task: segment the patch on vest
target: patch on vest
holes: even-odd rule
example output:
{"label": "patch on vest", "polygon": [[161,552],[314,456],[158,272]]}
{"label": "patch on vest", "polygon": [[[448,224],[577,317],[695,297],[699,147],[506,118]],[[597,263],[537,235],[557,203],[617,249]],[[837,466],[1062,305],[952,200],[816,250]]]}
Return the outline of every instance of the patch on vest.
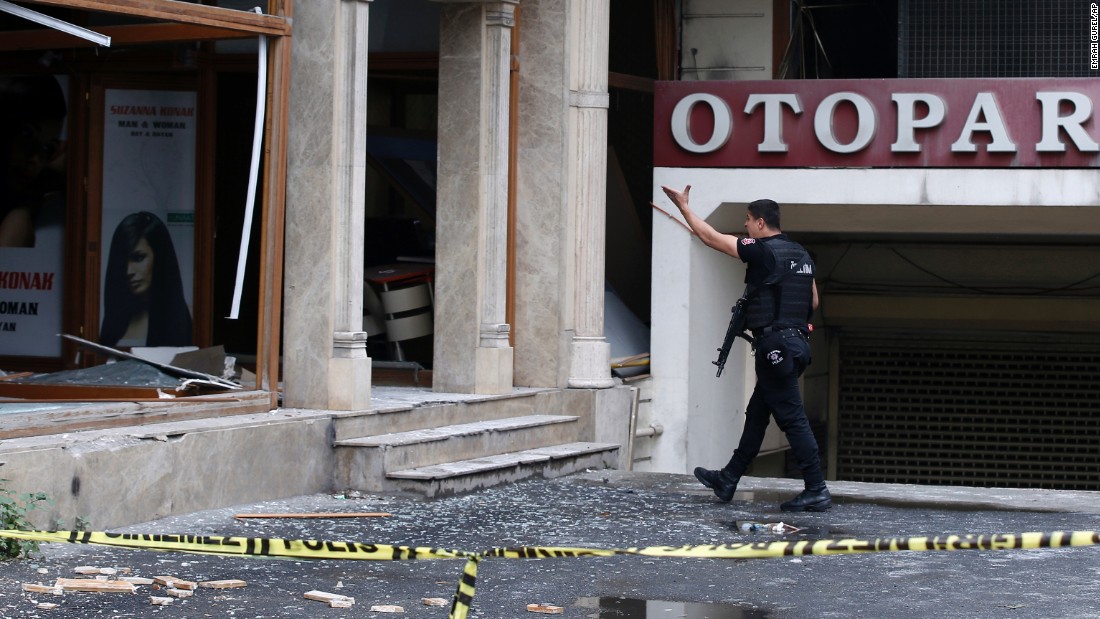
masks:
{"label": "patch on vest", "polygon": [[783,362],[783,358],[780,350],[773,350],[767,353],[767,358],[773,366],[777,365]]}
{"label": "patch on vest", "polygon": [[796,274],[809,275],[813,275],[813,269],[811,265],[807,263],[802,264],[801,267],[796,270],[794,269],[798,266],[799,262],[791,260],[789,270]]}
{"label": "patch on vest", "polygon": [[755,239],[753,238],[745,237],[747,238],[742,238],[740,241],[742,245],[747,245],[755,243]]}

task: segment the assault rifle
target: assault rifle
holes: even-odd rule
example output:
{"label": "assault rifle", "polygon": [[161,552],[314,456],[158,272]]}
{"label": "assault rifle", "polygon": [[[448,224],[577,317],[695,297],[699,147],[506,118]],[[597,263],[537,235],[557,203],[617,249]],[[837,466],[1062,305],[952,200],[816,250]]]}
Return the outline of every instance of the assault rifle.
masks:
{"label": "assault rifle", "polygon": [[732,314],[722,346],[718,350],[718,360],[711,362],[718,367],[716,376],[720,378],[735,338],[742,337],[752,346],[753,338],[746,331],[746,321],[745,308],[753,290],[747,290],[731,309]]}

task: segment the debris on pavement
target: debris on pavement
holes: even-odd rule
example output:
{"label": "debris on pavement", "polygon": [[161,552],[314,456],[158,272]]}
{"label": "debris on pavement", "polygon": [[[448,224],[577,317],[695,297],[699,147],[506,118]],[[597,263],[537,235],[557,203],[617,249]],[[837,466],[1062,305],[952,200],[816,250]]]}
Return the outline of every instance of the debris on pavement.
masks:
{"label": "debris on pavement", "polygon": [[28,583],[22,583],[22,591],[30,593],[40,593],[56,595],[63,595],[63,590],[59,587],[55,585],[47,585]]}
{"label": "debris on pavement", "polygon": [[[195,582],[172,576],[165,575],[148,578],[136,576],[119,576],[115,579],[114,574],[128,574],[132,572],[132,568],[103,568],[84,565],[72,569],[88,578],[57,578],[55,583],[51,585],[36,583],[22,583],[22,591],[31,594],[51,594],[57,596],[78,592],[105,593],[136,593],[139,585],[150,585],[163,595],[150,595],[150,605],[159,606],[172,605],[176,599],[190,598],[198,588],[215,589],[228,589],[246,587],[248,582],[238,579],[229,579]],[[36,607],[41,610],[52,610],[60,605],[47,602],[38,602]],[[349,599],[344,596],[337,597]]]}
{"label": "debris on pavement", "polygon": [[205,581],[198,583],[199,587],[204,588],[220,589],[241,588],[247,586],[247,581],[236,579],[225,579],[227,580]]}
{"label": "debris on pavement", "polygon": [[172,576],[155,576],[153,579],[154,583],[170,588],[189,590],[193,590],[197,588],[197,582],[189,581]]}
{"label": "debris on pavement", "polygon": [[767,532],[780,534],[797,532],[802,530],[798,528],[783,522],[771,523],[764,523],[748,521],[738,521],[737,525],[741,532]]}
{"label": "debris on pavement", "polygon": [[[83,575],[115,575],[121,571],[114,568],[102,568],[91,566],[79,566],[74,568],[74,572]],[[129,569],[123,569],[121,573],[128,573]]]}
{"label": "debris on pavement", "polygon": [[71,591],[113,593],[136,593],[136,587],[131,583],[119,580],[80,579],[62,578],[56,580],[55,586],[66,592]]}
{"label": "debris on pavement", "polygon": [[404,608],[400,606],[394,605],[374,605],[370,607],[370,612],[391,613],[404,613]]}
{"label": "debris on pavement", "polygon": [[393,514],[382,512],[349,512],[347,513],[283,513],[261,514],[235,514],[233,518],[242,519],[252,518],[263,519],[323,519],[346,518],[375,517],[387,517]]}
{"label": "debris on pavement", "polygon": [[[827,513],[780,514],[777,501],[795,493],[801,480],[742,480],[752,497],[716,506],[710,490],[697,490],[693,477],[675,474],[600,472],[582,476],[527,480],[498,488],[432,499],[401,493],[351,505],[327,493],[219,508],[121,528],[118,533],[140,535],[163,532],[273,539],[350,540],[407,547],[464,548],[529,547],[536,544],[557,548],[677,547],[698,544],[744,545],[886,538],[904,532],[928,537],[972,530],[1065,531],[1096,529],[1098,508],[1094,496],[1071,492],[995,490],[1002,506],[986,509],[981,490],[838,483],[838,496],[850,495]],[[486,560],[480,567],[472,616],[497,617],[640,613],[638,598],[706,603],[712,617],[728,608],[733,615],[855,616],[875,607],[875,615],[904,619],[923,619],[949,607],[966,616],[985,616],[1017,607],[1043,608],[1047,617],[1075,617],[1095,607],[1095,574],[1080,568],[1100,551],[1100,545],[1079,550],[862,554],[846,556],[785,556],[761,560],[710,560],[624,556],[570,560]],[[401,604],[409,617],[446,617],[447,608],[420,606],[427,596],[445,597],[449,607],[462,561],[335,561],[264,560],[230,556],[170,555],[153,551],[79,545],[45,544],[41,558],[13,563],[0,570],[0,616],[16,619],[77,619],[151,616],[160,611],[190,617],[260,617],[294,619],[319,615],[389,617],[369,610],[372,604]],[[149,595],[166,596],[163,591],[139,586],[137,595],[18,593],[21,582],[49,585],[78,566],[132,566],[137,576],[170,574],[198,582],[234,577],[248,581],[245,590],[202,588],[167,609],[150,607]],[[308,513],[390,511],[393,518],[369,520],[234,520],[233,513]],[[347,610],[327,611],[302,597],[303,592],[320,587],[361,601]],[[799,533],[741,532],[739,523],[776,524],[799,526]],[[565,608],[561,613],[525,611],[530,599]],[[1027,582],[1029,587],[991,590],[990,577],[997,582]],[[60,602],[58,610],[35,610],[35,602]],[[793,578],[806,586],[775,589],[775,584]]]}
{"label": "debris on pavement", "polygon": [[353,597],[316,590],[312,590],[304,593],[304,598],[327,603],[334,608],[347,608],[353,605],[355,601]]}
{"label": "debris on pavement", "polygon": [[448,600],[441,598],[422,598],[422,604],[426,606],[443,607],[448,605]]}
{"label": "debris on pavement", "polygon": [[561,614],[565,612],[563,607],[542,603],[538,604],[528,604],[526,608],[528,612],[547,614]]}

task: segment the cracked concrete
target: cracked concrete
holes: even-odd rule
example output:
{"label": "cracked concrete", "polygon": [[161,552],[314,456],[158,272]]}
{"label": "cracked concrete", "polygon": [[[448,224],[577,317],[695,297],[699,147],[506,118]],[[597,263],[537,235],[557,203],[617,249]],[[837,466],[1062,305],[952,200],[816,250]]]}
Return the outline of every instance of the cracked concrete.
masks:
{"label": "cracked concrete", "polygon": [[[540,545],[609,548],[639,546],[1075,530],[1100,530],[1100,493],[914,486],[831,482],[836,507],[825,513],[791,514],[778,511],[778,503],[801,489],[798,479],[744,478],[732,503],[720,503],[690,476],[597,470],[552,480],[534,479],[439,500],[407,495],[324,494],[213,509],[120,528],[117,532],[197,534],[316,539],[482,550],[497,546]],[[633,556],[516,560],[486,559],[481,562],[471,617],[512,618],[529,616],[526,603],[547,603],[563,607],[565,617],[709,617],[716,618],[884,617],[911,619],[930,617],[1099,617],[1100,546],[1074,548],[1000,551],[896,552],[751,560],[667,559]],[[51,543],[40,558],[5,565],[0,572],[0,616],[58,618],[173,616],[258,618],[385,616],[367,611],[374,604],[404,606],[403,617],[447,617],[447,609],[421,605],[421,598],[451,598],[464,564],[461,559],[394,562],[273,560],[161,553]],[[130,567],[139,576],[171,575],[191,580],[240,578],[249,582],[245,589],[202,590],[165,608],[150,606],[148,586],[135,595],[70,593],[60,598],[20,592],[21,582],[51,582],[79,566]],[[238,513],[361,512],[390,512],[390,517],[316,520],[234,518]],[[355,597],[351,610],[332,609],[301,597],[313,589]],[[787,534],[742,532],[740,522],[785,522],[801,530]],[[37,610],[34,601],[60,601],[56,610]]]}

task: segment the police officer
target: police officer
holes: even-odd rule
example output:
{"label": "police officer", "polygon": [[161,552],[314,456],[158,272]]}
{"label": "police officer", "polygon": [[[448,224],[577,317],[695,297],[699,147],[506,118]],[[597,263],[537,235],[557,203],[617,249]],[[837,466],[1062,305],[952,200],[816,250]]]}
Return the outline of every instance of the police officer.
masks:
{"label": "police officer", "polygon": [[811,361],[808,338],[810,317],[818,302],[814,263],[804,248],[781,232],[779,207],[773,200],[756,200],[748,205],[744,226],[749,236],[741,237],[718,232],[689,209],[689,184],[682,192],[662,185],[663,191],[681,212],[690,228],[707,246],[739,259],[747,264],[746,285],[747,292],[746,323],[753,335],[757,383],[747,407],[744,431],[730,461],[721,470],[694,469],[695,476],[723,502],[731,501],[740,479],[758,453],[771,416],[785,434],[803,475],[806,490],[780,506],[783,511],[824,511],[833,506],[820,464],[818,447],[805,413],[798,380]]}

